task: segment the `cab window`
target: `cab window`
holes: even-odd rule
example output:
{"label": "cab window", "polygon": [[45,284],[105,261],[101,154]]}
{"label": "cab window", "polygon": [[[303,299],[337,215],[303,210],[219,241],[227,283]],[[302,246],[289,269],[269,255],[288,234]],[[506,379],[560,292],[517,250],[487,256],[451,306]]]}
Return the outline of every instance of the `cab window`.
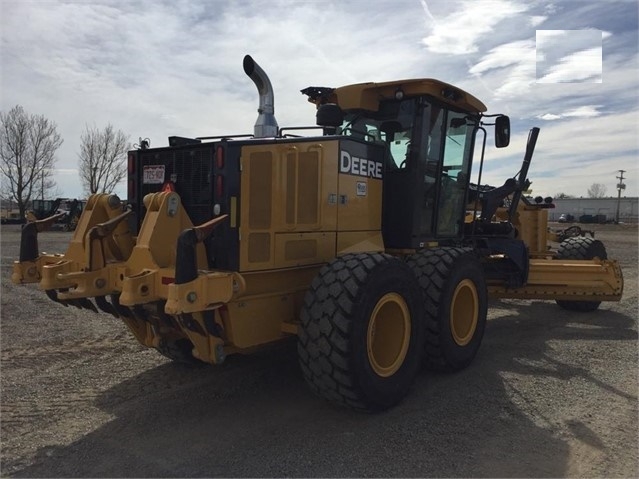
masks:
{"label": "cab window", "polygon": [[439,193],[437,234],[443,236],[459,234],[465,212],[464,204],[466,189],[469,181],[471,154],[470,147],[473,128],[466,120],[466,114],[448,111],[446,121],[445,135],[443,139],[444,144]]}
{"label": "cab window", "polygon": [[390,158],[388,167],[395,169],[406,168],[408,163],[416,105],[415,99],[407,99],[402,101],[387,101],[381,103],[379,112],[347,112],[342,125],[338,130],[339,134],[363,141],[386,145]]}

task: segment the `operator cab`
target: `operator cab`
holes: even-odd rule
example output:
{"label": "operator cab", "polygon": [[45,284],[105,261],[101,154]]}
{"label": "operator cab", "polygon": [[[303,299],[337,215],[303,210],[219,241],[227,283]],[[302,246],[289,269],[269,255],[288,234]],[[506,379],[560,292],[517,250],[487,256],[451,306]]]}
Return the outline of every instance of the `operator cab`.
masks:
{"label": "operator cab", "polygon": [[429,241],[459,238],[463,230],[466,196],[471,170],[475,127],[479,124],[480,115],[461,111],[456,111],[432,98],[422,97],[382,101],[377,112],[351,111],[345,113],[343,122],[336,133],[365,141],[384,145],[385,157],[383,216],[383,231],[385,245],[390,248],[419,248]]}
{"label": "operator cab", "polygon": [[[301,91],[318,106],[317,124],[324,127],[324,134],[347,136],[363,142],[381,145],[380,151],[384,151],[384,167],[382,229],[385,247],[395,249],[414,249],[423,247],[430,242],[458,244],[464,234],[464,224],[476,133],[483,129],[481,121],[487,108],[482,102],[470,94],[449,84],[433,79],[418,79],[380,83],[363,83],[336,88],[310,87]],[[500,147],[509,145],[509,118],[500,114],[495,123],[495,146]]]}

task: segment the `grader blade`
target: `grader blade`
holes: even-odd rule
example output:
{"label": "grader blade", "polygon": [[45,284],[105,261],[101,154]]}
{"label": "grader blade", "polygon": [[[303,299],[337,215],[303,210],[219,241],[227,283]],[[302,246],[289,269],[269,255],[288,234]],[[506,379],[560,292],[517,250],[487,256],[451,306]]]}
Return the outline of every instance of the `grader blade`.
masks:
{"label": "grader blade", "polygon": [[490,296],[497,298],[512,298],[525,299],[611,301],[620,301],[623,291],[623,277],[621,269],[617,261],[611,260],[601,260],[596,258],[591,260],[545,259],[531,259],[527,285],[519,288],[510,288],[496,284],[489,284],[488,289]]}

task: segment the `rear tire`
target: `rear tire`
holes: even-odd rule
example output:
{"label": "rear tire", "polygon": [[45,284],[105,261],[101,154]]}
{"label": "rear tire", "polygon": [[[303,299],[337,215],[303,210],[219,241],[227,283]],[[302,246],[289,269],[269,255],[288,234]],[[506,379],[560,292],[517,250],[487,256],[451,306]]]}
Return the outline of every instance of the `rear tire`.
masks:
{"label": "rear tire", "polygon": [[298,356],[304,378],[314,392],[331,402],[369,411],[386,409],[398,403],[407,393],[419,369],[423,339],[423,331],[421,323],[422,309],[420,292],[410,269],[401,260],[385,254],[350,254],[335,259],[321,269],[306,294],[301,313],[301,324],[298,340]]}
{"label": "rear tire", "polygon": [[[607,259],[607,253],[604,245],[601,241],[588,237],[571,237],[562,242],[559,247],[557,254],[558,259],[590,260],[596,257],[602,259]],[[564,309],[571,311],[586,312],[597,310],[602,301],[578,301],[556,300],[557,304]]]}
{"label": "rear tire", "polygon": [[424,363],[428,369],[442,371],[455,371],[467,367],[475,357],[482,341],[487,317],[487,288],[482,266],[472,249],[448,247],[423,250],[410,257],[408,263],[417,279],[423,294],[425,317],[425,352]]}

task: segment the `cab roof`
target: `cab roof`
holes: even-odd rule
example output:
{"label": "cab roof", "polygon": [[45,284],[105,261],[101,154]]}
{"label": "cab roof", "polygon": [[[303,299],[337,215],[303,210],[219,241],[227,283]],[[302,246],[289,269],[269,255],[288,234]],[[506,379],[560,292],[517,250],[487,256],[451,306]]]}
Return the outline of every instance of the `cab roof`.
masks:
{"label": "cab roof", "polygon": [[431,96],[444,103],[470,113],[482,113],[487,109],[483,102],[464,90],[444,82],[435,79],[425,78],[384,82],[378,83],[371,82],[348,85],[336,88],[310,87],[301,91],[309,96],[309,101],[319,105],[323,103],[337,103],[342,110],[361,109],[371,111],[378,111],[380,101],[395,99],[397,92],[401,90],[405,98],[427,95]]}

